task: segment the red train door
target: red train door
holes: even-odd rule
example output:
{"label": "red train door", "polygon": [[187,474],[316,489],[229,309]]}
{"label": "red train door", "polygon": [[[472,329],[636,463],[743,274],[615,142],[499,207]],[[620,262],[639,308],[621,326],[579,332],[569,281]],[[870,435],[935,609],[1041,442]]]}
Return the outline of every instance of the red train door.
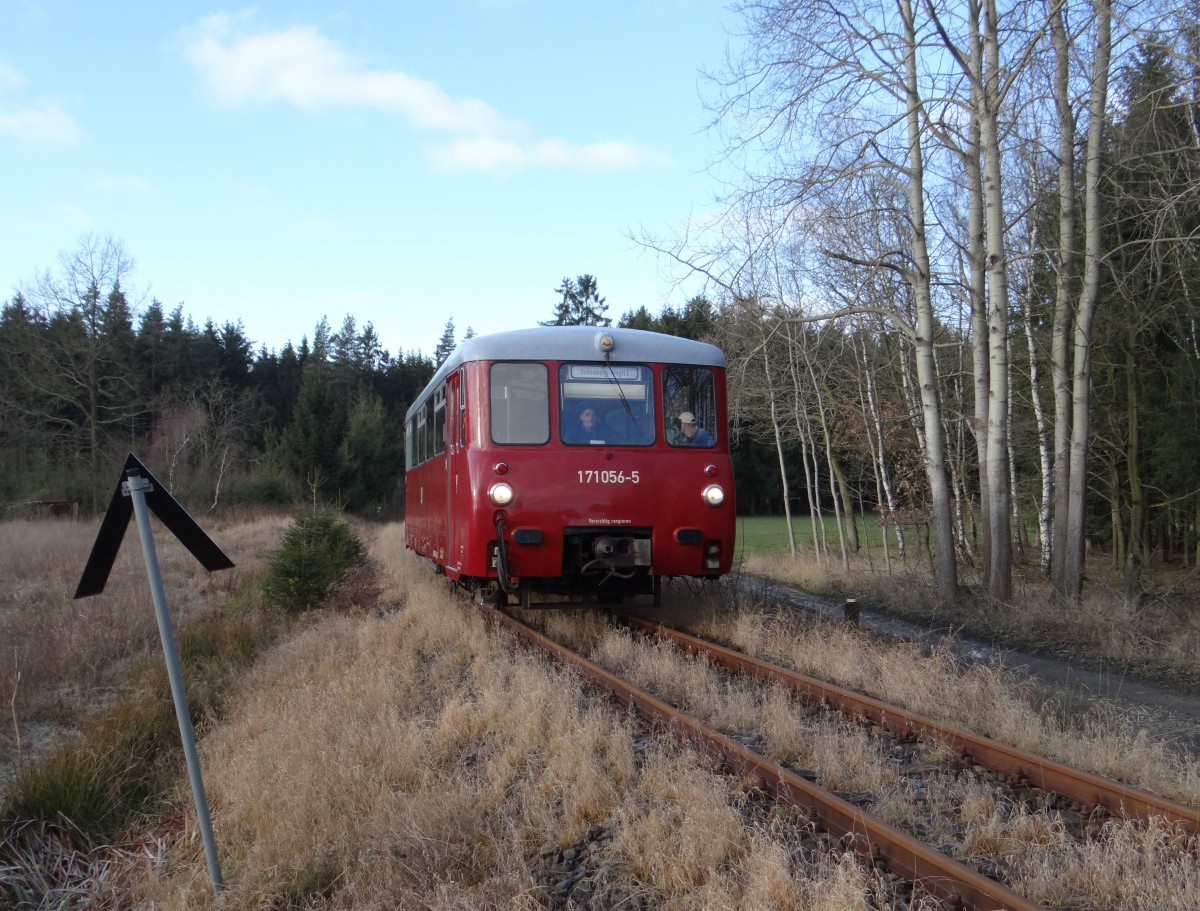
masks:
{"label": "red train door", "polygon": [[461,570],[464,561],[469,521],[470,483],[467,461],[466,411],[467,407],[465,376],[461,370],[447,377],[446,439],[447,491],[447,529],[448,551],[446,558],[446,569],[456,573]]}

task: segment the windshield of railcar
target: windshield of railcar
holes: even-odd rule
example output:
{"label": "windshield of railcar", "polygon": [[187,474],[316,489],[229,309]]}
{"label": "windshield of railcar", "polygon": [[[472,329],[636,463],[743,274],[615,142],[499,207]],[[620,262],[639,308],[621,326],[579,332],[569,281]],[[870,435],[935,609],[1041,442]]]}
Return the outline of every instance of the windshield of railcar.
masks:
{"label": "windshield of railcar", "polygon": [[654,442],[656,421],[652,371],[648,366],[625,364],[567,363],[559,367],[559,423],[562,442],[572,445],[649,445]]}
{"label": "windshield of railcar", "polygon": [[511,363],[499,362],[492,365],[489,372],[490,432],[492,441],[497,444],[520,445],[537,445],[549,442],[549,388],[548,371],[545,365],[537,363]]}
{"label": "windshield of railcar", "polygon": [[663,401],[665,437],[671,446],[715,447],[718,438],[716,388],[714,373],[710,368],[695,366],[668,366],[663,369]]}

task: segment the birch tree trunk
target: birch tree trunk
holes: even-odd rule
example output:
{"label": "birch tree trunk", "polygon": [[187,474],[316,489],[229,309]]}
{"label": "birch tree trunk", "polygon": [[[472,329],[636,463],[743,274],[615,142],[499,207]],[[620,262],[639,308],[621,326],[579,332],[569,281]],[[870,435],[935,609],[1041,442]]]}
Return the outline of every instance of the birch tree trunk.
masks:
{"label": "birch tree trunk", "polygon": [[811,431],[811,422],[807,420],[803,390],[797,367],[799,358],[795,352],[796,346],[791,323],[786,325],[789,373],[792,383],[792,401],[793,421],[802,445],[802,462],[804,467],[806,500],[809,508],[810,527],[815,557],[823,565],[826,551],[819,488],[819,470],[816,464],[817,447]]}
{"label": "birch tree trunk", "polygon": [[1142,597],[1141,582],[1148,549],[1148,532],[1146,494],[1142,479],[1140,429],[1140,409],[1135,358],[1137,331],[1130,326],[1128,333],[1125,376],[1127,433],[1125,458],[1128,477],[1129,513],[1128,550],[1123,564],[1125,597],[1126,604],[1136,606]]}
{"label": "birch tree trunk", "polygon": [[[872,449],[872,453],[877,483],[877,498],[884,511],[882,515],[882,534],[886,569],[890,575],[891,569],[888,522],[896,516],[896,502],[888,466],[884,432],[876,395],[874,377],[868,366],[865,340],[862,344],[862,376],[865,386],[865,394],[862,399],[864,411],[864,425],[867,429],[869,439],[873,428],[875,442]],[[905,543],[902,527],[894,522],[898,550],[903,557]]]}
{"label": "birch tree trunk", "polygon": [[958,592],[958,574],[954,542],[951,506],[934,347],[935,322],[930,283],[930,261],[926,238],[923,153],[921,145],[921,114],[916,62],[917,48],[915,24],[910,0],[899,0],[904,26],[904,76],[907,101],[906,120],[908,127],[908,193],[912,235],[913,274],[911,279],[917,315],[915,358],[926,446],[926,466],[932,504],[936,552],[935,577],[939,602],[950,603],[956,600]]}
{"label": "birch tree trunk", "polygon": [[1052,463],[1046,417],[1040,391],[1040,370],[1038,360],[1038,348],[1029,313],[1026,308],[1022,313],[1022,324],[1027,344],[1032,403],[1037,431],[1041,484],[1037,518],[1040,550],[1040,560],[1042,575],[1048,578],[1051,564],[1050,504],[1053,495],[1052,476]]}
{"label": "birch tree trunk", "polygon": [[[991,570],[990,523],[991,493],[988,436],[989,380],[987,292],[983,184],[979,118],[973,115],[969,126],[967,146],[962,156],[968,193],[968,224],[967,253],[969,268],[970,313],[973,385],[974,394],[972,430],[975,438],[979,493],[979,523],[984,529],[983,541],[978,543],[984,587],[989,587]],[[972,112],[980,109],[983,77],[982,43],[979,39],[977,0],[972,0],[970,22],[972,49],[969,60],[972,71],[970,99]]]}
{"label": "birch tree trunk", "polygon": [[1009,309],[1000,133],[1000,112],[1001,98],[998,23],[995,0],[984,0],[982,42],[984,68],[979,117],[981,150],[983,159],[983,195],[986,231],[986,260],[988,284],[989,397],[987,439],[989,559],[988,589],[991,599],[1008,604],[1012,593],[1011,493],[1008,468]]}
{"label": "birch tree trunk", "polygon": [[1088,139],[1085,163],[1084,270],[1074,332],[1067,538],[1064,552],[1061,595],[1073,603],[1081,601],[1085,558],[1087,477],[1090,422],[1091,338],[1100,287],[1101,222],[1100,207],[1104,122],[1110,63],[1112,14],[1109,0],[1093,0],[1096,39],[1089,105]]}
{"label": "birch tree trunk", "polygon": [[765,343],[762,350],[764,366],[764,375],[766,379],[770,414],[780,471],[780,476],[785,518],[787,527],[790,557],[794,560],[797,555],[796,543],[791,519],[790,496],[783,440],[777,409],[777,402],[771,378],[772,377],[768,347]]}
{"label": "birch tree trunk", "polygon": [[1071,102],[1069,81],[1070,46],[1064,20],[1062,2],[1049,0],[1052,6],[1050,19],[1052,43],[1055,56],[1053,91],[1058,120],[1058,219],[1059,231],[1051,357],[1054,397],[1053,490],[1053,529],[1051,553],[1052,586],[1060,598],[1068,599],[1067,560],[1069,526],[1073,392],[1070,362],[1074,312],[1076,261],[1076,209],[1074,153],[1076,124]]}
{"label": "birch tree trunk", "polygon": [[[805,366],[814,391],[817,412],[819,416],[825,457],[830,473],[830,488],[839,537],[839,545],[844,570],[848,573],[850,568],[847,541],[847,533],[844,523],[844,518],[847,514],[852,516],[852,508],[848,514],[844,506],[849,497],[840,470],[832,445],[832,435],[826,413],[825,396],[822,391],[827,391],[827,385],[816,376],[812,358],[808,354],[806,347],[802,344]],[[791,340],[791,326],[787,332]]]}

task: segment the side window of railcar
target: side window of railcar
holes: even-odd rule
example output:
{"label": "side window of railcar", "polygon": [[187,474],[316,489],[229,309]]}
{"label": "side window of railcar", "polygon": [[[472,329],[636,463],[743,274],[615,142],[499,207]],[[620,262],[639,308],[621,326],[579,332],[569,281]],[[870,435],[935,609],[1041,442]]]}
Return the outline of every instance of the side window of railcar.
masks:
{"label": "side window of railcar", "polygon": [[466,425],[467,407],[466,378],[465,371],[459,370],[458,395],[458,408],[457,423],[458,445],[465,448],[467,440],[467,429]]}
{"label": "side window of railcar", "polygon": [[655,414],[652,371],[647,366],[628,364],[575,364],[562,364],[559,369],[559,424],[561,437],[564,443],[583,445],[650,445],[655,439]]}
{"label": "side window of railcar", "polygon": [[490,430],[492,441],[497,444],[516,445],[544,445],[549,439],[549,393],[548,370],[543,363],[501,363],[492,364],[489,373]]}
{"label": "side window of railcar", "polygon": [[715,381],[713,371],[707,367],[685,366],[668,366],[663,369],[663,395],[664,429],[667,442],[674,446],[716,446],[720,429],[717,424]]}
{"label": "side window of railcar", "polygon": [[425,428],[425,449],[424,458],[428,460],[434,457],[436,450],[436,438],[435,415],[433,399],[431,398],[426,401],[425,410],[426,425]]}
{"label": "side window of railcar", "polygon": [[435,390],[433,401],[433,416],[432,423],[433,455],[444,454],[445,446],[445,424],[446,390],[444,385]]}
{"label": "side window of railcar", "polygon": [[423,406],[414,414],[415,431],[416,429],[414,445],[415,464],[421,464],[427,459],[426,441],[426,411]]}

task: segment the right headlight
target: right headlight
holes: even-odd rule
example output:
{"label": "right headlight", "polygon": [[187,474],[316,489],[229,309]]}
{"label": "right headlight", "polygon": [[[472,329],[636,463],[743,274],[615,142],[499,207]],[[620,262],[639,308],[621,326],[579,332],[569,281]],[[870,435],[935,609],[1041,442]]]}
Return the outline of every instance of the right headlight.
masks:
{"label": "right headlight", "polygon": [[702,496],[705,502],[709,505],[715,507],[723,503],[725,496],[723,488],[717,484],[710,484],[703,489]]}
{"label": "right headlight", "polygon": [[510,504],[514,497],[514,491],[512,487],[509,483],[501,481],[493,484],[488,491],[488,496],[493,503],[498,506],[506,506]]}

